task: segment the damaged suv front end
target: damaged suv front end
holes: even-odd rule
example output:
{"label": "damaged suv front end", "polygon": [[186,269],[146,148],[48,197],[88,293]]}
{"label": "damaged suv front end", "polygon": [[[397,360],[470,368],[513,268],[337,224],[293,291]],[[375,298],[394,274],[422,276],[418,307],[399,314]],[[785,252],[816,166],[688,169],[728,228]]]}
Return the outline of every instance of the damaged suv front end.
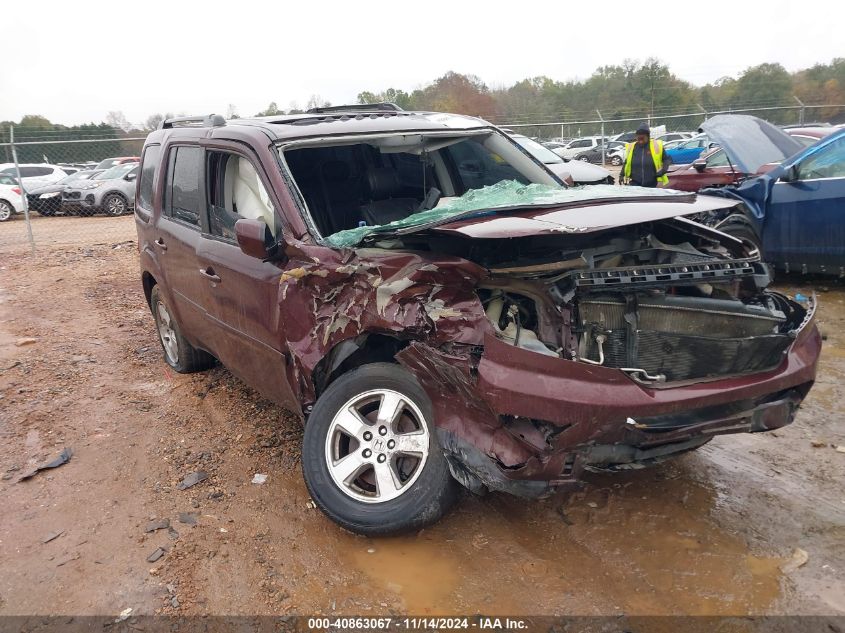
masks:
{"label": "damaged suv front end", "polygon": [[[472,491],[499,490],[535,498],[579,483],[583,471],[636,467],[699,447],[718,434],[767,431],[790,423],[814,380],[821,340],[813,322],[814,304],[805,307],[767,288],[770,279],[756,252],[739,240],[680,217],[730,207],[730,201],[673,192],[603,186],[569,189],[502,180],[381,226],[361,225],[322,237],[324,247],[302,244],[295,250],[297,266],[282,276],[285,312],[314,314],[289,341],[295,360],[292,379],[299,382],[307,412],[336,371],[361,363],[355,357],[398,362],[419,382],[431,403],[436,433],[453,477]],[[375,146],[394,150],[402,139]],[[428,140],[414,140],[423,155]]]}

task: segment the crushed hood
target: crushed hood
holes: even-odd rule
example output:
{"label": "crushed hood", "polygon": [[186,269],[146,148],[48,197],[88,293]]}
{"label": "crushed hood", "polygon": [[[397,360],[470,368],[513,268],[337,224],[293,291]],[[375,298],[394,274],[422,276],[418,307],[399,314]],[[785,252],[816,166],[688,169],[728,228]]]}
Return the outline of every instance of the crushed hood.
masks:
{"label": "crushed hood", "polygon": [[801,143],[770,123],[751,115],[717,115],[703,122],[701,128],[712,140],[724,148],[731,161],[745,174],[755,174],[764,164],[781,162],[805,148]]}
{"label": "crushed hood", "polygon": [[389,224],[359,227],[338,232],[324,239],[332,247],[353,247],[365,240],[375,240],[431,231],[461,234],[468,237],[488,238],[503,238],[560,233],[581,233],[663,219],[734,206],[735,202],[671,190],[599,185],[566,188],[537,184],[526,185],[515,181],[503,181],[493,185],[470,191],[458,198],[454,198],[432,209],[419,212]]}
{"label": "crushed hood", "polygon": [[561,205],[557,208],[532,211],[520,211],[492,216],[459,220],[434,228],[439,233],[457,234],[473,238],[500,238],[562,233],[587,233],[617,227],[671,218],[731,207],[736,205],[735,201],[707,196],[684,196],[623,199],[598,197],[589,203],[573,203]]}

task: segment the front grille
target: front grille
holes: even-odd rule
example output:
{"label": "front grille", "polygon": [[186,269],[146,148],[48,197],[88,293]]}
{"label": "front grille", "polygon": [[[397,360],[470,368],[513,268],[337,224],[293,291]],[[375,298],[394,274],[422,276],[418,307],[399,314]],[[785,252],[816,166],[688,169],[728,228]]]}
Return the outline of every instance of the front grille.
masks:
{"label": "front grille", "polygon": [[663,374],[668,381],[674,381],[762,371],[775,367],[792,340],[788,335],[777,333],[785,318],[782,313],[759,306],[749,306],[737,301],[711,300],[683,297],[661,297],[628,302],[614,298],[580,301],[578,305],[580,325],[583,329],[583,356],[592,360],[600,360],[595,335],[600,332],[607,336],[603,348],[606,366],[640,368],[653,375]]}
{"label": "front grille", "polygon": [[77,191],[74,191],[70,192],[65,192],[64,196],[69,199],[79,199],[81,196],[81,192]]}

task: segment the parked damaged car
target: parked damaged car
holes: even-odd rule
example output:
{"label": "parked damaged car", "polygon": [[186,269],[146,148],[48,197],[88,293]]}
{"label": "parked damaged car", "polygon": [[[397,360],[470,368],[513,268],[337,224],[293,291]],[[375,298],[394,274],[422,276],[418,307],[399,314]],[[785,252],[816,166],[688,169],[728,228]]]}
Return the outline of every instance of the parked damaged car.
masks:
{"label": "parked damaged car", "polygon": [[[698,448],[718,434],[768,431],[790,423],[814,381],[820,345],[812,301],[805,306],[767,288],[769,276],[751,245],[681,216],[735,207],[736,201],[662,190],[602,185],[567,188],[539,161],[495,127],[479,119],[448,114],[375,110],[289,115],[226,122],[220,116],[168,120],[145,141],[135,206],[143,289],[155,321],[166,362],[178,372],[198,371],[218,360],[268,398],[301,415],[305,423],[301,463],[309,494],[322,511],[342,526],[362,534],[384,534],[419,528],[444,514],[461,484],[473,492],[500,491],[533,498],[576,487],[585,471],[638,467]],[[467,166],[489,161],[497,168],[480,170]]]}
{"label": "parked damaged car", "polygon": [[760,250],[765,261],[784,271],[798,271],[845,276],[845,222],[842,211],[845,206],[845,129],[837,130],[806,148],[801,140],[760,119],[745,115],[719,115],[701,124],[705,131],[723,147],[740,173],[767,172],[737,184],[704,191],[742,202],[737,208],[709,212],[702,217],[703,221],[751,243]]}
{"label": "parked damaged car", "polygon": [[[724,148],[718,147],[707,151],[689,165],[672,165],[667,174],[669,181],[668,188],[686,191],[698,191],[707,187],[718,187],[730,184],[738,184],[747,178],[767,172],[776,167],[779,162],[791,155],[773,156],[778,161],[759,165],[754,173],[745,173],[732,161]],[[839,129],[831,126],[824,127],[818,126],[811,128],[792,128],[784,130],[789,136],[798,141],[799,145],[789,145],[796,152],[800,146],[806,147],[835,132]],[[738,138],[736,143],[743,143]]]}

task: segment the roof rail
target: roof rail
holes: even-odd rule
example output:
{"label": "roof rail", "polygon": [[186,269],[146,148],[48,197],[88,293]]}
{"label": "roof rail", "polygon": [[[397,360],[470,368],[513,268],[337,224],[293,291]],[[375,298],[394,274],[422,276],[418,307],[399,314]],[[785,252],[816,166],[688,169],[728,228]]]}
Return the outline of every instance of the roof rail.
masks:
{"label": "roof rail", "polygon": [[159,125],[158,129],[168,129],[184,125],[199,124],[200,127],[218,127],[226,125],[226,121],[221,115],[213,114],[204,116],[184,117],[176,117],[163,120]]}
{"label": "roof rail", "polygon": [[364,112],[389,111],[396,112],[405,111],[401,107],[391,102],[380,102],[378,103],[341,105],[335,106],[327,106],[310,108],[305,112],[311,114],[329,113],[346,112]]}

